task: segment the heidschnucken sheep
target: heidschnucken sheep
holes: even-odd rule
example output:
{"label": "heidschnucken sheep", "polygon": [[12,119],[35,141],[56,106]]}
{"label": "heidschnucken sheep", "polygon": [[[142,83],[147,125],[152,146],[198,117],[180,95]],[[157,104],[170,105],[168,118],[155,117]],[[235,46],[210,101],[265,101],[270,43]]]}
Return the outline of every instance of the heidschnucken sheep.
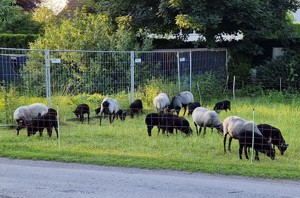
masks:
{"label": "heidschnucken sheep", "polygon": [[162,131],[163,135],[167,130],[167,133],[171,133],[173,134],[175,128],[176,130],[176,134],[178,129],[187,135],[188,135],[192,134],[192,130],[190,126],[188,121],[183,117],[179,117],[179,116],[168,113],[167,114],[163,114],[161,117],[161,126],[160,124]]}
{"label": "heidschnucken sheep", "polygon": [[141,100],[139,99],[137,99],[130,104],[128,115],[129,114],[132,119],[134,116],[134,114],[137,114],[138,117],[140,113],[141,113],[143,109],[143,105]]}
{"label": "heidschnucken sheep", "polygon": [[285,141],[280,130],[277,128],[268,124],[261,124],[257,125],[258,128],[263,135],[265,137],[270,139],[273,146],[273,150],[275,146],[274,145],[276,145],[280,151],[280,152],[282,156],[286,150],[288,146]]}
{"label": "heidschnucken sheep", "polygon": [[163,113],[165,108],[167,108],[170,103],[169,99],[167,95],[168,94],[162,93],[161,93],[157,95],[153,100],[154,107],[156,108],[158,113]]}
{"label": "heidschnucken sheep", "polygon": [[[210,127],[213,133],[213,128],[216,128],[220,134],[223,130],[223,126],[221,121],[218,115],[215,111],[210,110],[203,107],[198,107],[193,111],[192,115],[193,121],[196,128],[197,135],[200,135],[201,133],[202,127],[204,127],[204,132],[203,137],[206,133],[206,127]],[[198,127],[197,129],[198,124],[200,126],[200,130],[198,132]]]}
{"label": "heidschnucken sheep", "polygon": [[217,102],[214,107],[214,110],[219,113],[221,110],[225,110],[227,113],[227,110],[231,110],[231,102],[229,100],[225,100],[223,101]]}
{"label": "heidschnucken sheep", "polygon": [[146,115],[145,119],[145,123],[147,126],[147,130],[149,138],[152,134],[152,130],[154,126],[157,126],[158,130],[158,134],[159,134],[161,125],[161,114],[155,113],[150,113]]}
{"label": "heidschnucken sheep", "polygon": [[[244,147],[244,153],[247,159],[248,159],[248,153],[247,148],[251,148],[253,144],[253,148],[255,151],[255,160],[259,160],[258,151],[264,153],[268,156],[273,160],[275,159],[275,149],[273,149],[270,142],[268,141],[269,139],[260,134],[256,133],[253,134],[253,130],[247,131],[242,130],[237,136],[238,141],[239,139],[239,156],[241,160],[242,158],[242,151]],[[253,141],[253,137],[254,135],[254,139]]]}
{"label": "heidschnucken sheep", "polygon": [[168,112],[175,110],[178,116],[182,107],[184,108],[184,112],[183,115],[185,115],[186,111],[186,107],[190,104],[194,102],[194,97],[192,93],[188,91],[184,91],[180,93],[172,98],[170,105],[168,107]]}
{"label": "heidschnucken sheep", "polygon": [[192,115],[192,114],[195,108],[196,110],[197,107],[201,107],[201,104],[198,102],[194,102],[188,105],[188,115]]}
{"label": "heidschnucken sheep", "polygon": [[33,103],[33,104],[26,106],[21,106],[17,108],[14,112],[14,121],[15,119],[18,125],[16,129],[17,131],[17,135],[19,135],[19,131],[23,128],[25,128],[28,122],[35,118],[40,114],[43,115],[47,113],[48,111],[48,107],[45,105],[41,103]]}
{"label": "heidschnucken sheep", "polygon": [[118,101],[112,98],[108,98],[108,97],[102,101],[101,106],[95,109],[95,111],[96,115],[100,113],[100,126],[102,123],[103,114],[109,116],[110,123],[112,123],[114,121],[115,117],[118,118],[118,116],[121,120],[125,120],[126,116],[126,112],[122,112],[124,111],[121,109],[119,104]]}
{"label": "heidschnucken sheep", "polygon": [[56,132],[56,136],[58,139],[58,128],[57,113],[55,115],[54,111],[50,111],[43,115],[39,114],[38,115],[37,117],[32,119],[27,125],[27,130],[28,136],[33,135],[37,132],[39,131],[41,137],[44,129],[46,127],[48,136],[51,137],[52,135],[52,128],[54,128]]}
{"label": "heidschnucken sheep", "polygon": [[230,137],[229,138],[228,151],[232,152],[231,151],[231,142],[233,138],[236,139],[238,139],[240,133],[244,132],[245,131],[252,131],[254,128],[254,132],[258,134],[259,135],[263,135],[257,127],[256,123],[252,121],[246,120],[237,116],[228,116],[230,117],[226,117],[223,122],[223,129],[224,141],[223,139],[224,147],[224,152],[226,152],[226,141],[227,133]]}
{"label": "heidschnucken sheep", "polygon": [[89,125],[90,115],[90,109],[88,105],[86,104],[79,104],[75,110],[72,112],[77,116],[75,117],[79,117],[82,124],[84,120],[84,114],[87,114],[88,123]]}

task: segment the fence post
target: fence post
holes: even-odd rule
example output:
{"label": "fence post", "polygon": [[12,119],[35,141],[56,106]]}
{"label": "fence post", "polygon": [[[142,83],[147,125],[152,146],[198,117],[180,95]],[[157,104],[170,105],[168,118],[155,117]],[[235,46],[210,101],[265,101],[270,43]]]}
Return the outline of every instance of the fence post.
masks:
{"label": "fence post", "polygon": [[46,85],[46,89],[47,105],[49,107],[51,107],[51,94],[50,73],[50,54],[49,50],[45,50],[45,71]]}
{"label": "fence post", "polygon": [[235,99],[235,77],[234,75],[233,82],[233,99]]}
{"label": "fence post", "polygon": [[192,51],[190,51],[190,82],[189,80],[190,83],[189,88],[191,93],[192,89]]}
{"label": "fence post", "polygon": [[130,74],[131,78],[131,83],[130,98],[131,102],[135,101],[134,100],[134,51],[131,51],[130,54],[131,58],[130,56],[131,60],[130,69],[131,76]]}
{"label": "fence post", "polygon": [[177,67],[178,71],[178,79],[179,93],[181,91],[180,82],[180,60],[179,53],[177,50],[177,65],[178,69]]}

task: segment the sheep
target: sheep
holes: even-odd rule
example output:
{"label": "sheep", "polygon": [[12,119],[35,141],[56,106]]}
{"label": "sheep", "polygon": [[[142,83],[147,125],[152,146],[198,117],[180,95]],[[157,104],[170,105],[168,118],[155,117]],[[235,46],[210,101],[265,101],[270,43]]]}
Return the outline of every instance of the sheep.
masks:
{"label": "sheep", "polygon": [[90,115],[90,109],[88,105],[86,104],[79,104],[75,110],[73,112],[76,116],[76,117],[80,116],[79,117],[82,124],[84,120],[84,114],[87,114],[88,123],[89,125]]}
{"label": "sheep", "polygon": [[21,129],[26,127],[27,123],[28,122],[34,118],[36,118],[40,112],[41,116],[42,115],[46,114],[48,111],[48,107],[45,105],[41,103],[36,103],[26,106],[21,106],[16,109],[13,116],[16,121],[18,126],[17,125],[16,131],[17,129],[17,135],[19,135],[19,132]]}
{"label": "sheep", "polygon": [[280,130],[277,128],[268,124],[259,124],[257,126],[260,131],[264,136],[265,137],[270,139],[272,144],[273,144],[273,148],[275,147],[274,145],[276,145],[280,151],[281,155],[283,155],[286,150],[288,146],[285,141],[282,135]]}
{"label": "sheep", "polygon": [[229,100],[225,100],[223,101],[217,102],[214,107],[214,110],[219,113],[221,110],[225,110],[227,113],[227,110],[231,110],[231,102]]}
{"label": "sheep", "polygon": [[173,133],[174,129],[176,129],[176,134],[178,129],[187,135],[193,134],[191,133],[193,132],[190,126],[188,121],[183,117],[179,117],[179,116],[168,113],[163,115],[162,114],[161,121],[161,126],[163,135],[167,130],[167,133]]}
{"label": "sheep", "polygon": [[223,129],[224,141],[223,139],[224,147],[224,152],[226,152],[226,137],[228,133],[230,137],[229,138],[228,151],[231,152],[231,142],[233,138],[238,140],[238,136],[241,132],[246,131],[252,131],[254,128],[254,133],[256,133],[260,135],[263,135],[257,127],[256,123],[252,121],[246,120],[237,116],[228,116],[230,117],[226,117],[223,122]]}
{"label": "sheep", "polygon": [[201,104],[198,102],[194,102],[188,105],[188,115],[192,115],[192,114],[195,108],[196,110],[197,107],[201,107]]}
{"label": "sheep", "polygon": [[135,113],[136,114],[137,114],[138,117],[140,112],[141,113],[143,109],[143,105],[141,100],[140,99],[136,99],[135,101],[130,104],[129,113],[130,117],[133,118]]}
{"label": "sheep", "polygon": [[[246,157],[246,159],[248,159],[248,155],[247,148],[252,147],[252,143],[253,144],[253,148],[255,151],[255,160],[259,160],[258,151],[264,153],[268,156],[273,160],[275,159],[275,149],[272,148],[270,143],[267,138],[260,134],[256,133],[253,134],[253,133],[252,130],[248,131],[249,130],[244,131],[243,129],[237,136],[238,141],[239,139],[239,156],[241,160],[242,158],[242,150],[244,147],[244,153]],[[253,141],[253,136],[254,134],[254,139]]]}
{"label": "sheep", "polygon": [[194,97],[192,93],[188,91],[184,91],[179,94],[173,97],[169,106],[168,107],[168,112],[172,111],[174,108],[178,116],[182,107],[184,108],[184,111],[183,116],[185,115],[186,111],[186,107],[190,104],[194,102]]}
{"label": "sheep", "polygon": [[[193,111],[192,115],[193,121],[196,128],[197,135],[200,135],[201,133],[202,127],[204,127],[204,132],[203,137],[206,133],[206,127],[210,127],[212,132],[213,132],[213,128],[216,128],[220,134],[223,130],[223,126],[221,121],[218,115],[215,111],[209,110],[203,107],[198,107]],[[198,127],[197,129],[198,124],[200,126],[200,130],[198,132]]]}
{"label": "sheep", "polygon": [[150,137],[152,132],[153,127],[156,126],[157,126],[158,130],[158,134],[159,134],[161,126],[161,115],[157,113],[148,113],[150,114],[146,115],[145,119],[145,123],[147,126],[147,130],[149,138]]}
{"label": "sheep", "polygon": [[170,102],[168,97],[167,94],[163,93],[161,93],[157,95],[153,100],[154,107],[157,109],[158,113],[160,113],[164,112],[164,109],[170,105]]}
{"label": "sheep", "polygon": [[52,128],[54,128],[56,132],[56,136],[58,139],[58,124],[57,117],[53,111],[50,111],[43,115],[42,115],[39,113],[37,117],[32,119],[27,125],[27,130],[28,136],[29,136],[36,133],[38,130],[40,134],[41,137],[45,127],[47,130],[48,136],[51,137],[52,135]]}
{"label": "sheep", "polygon": [[112,123],[114,121],[115,117],[118,118],[119,116],[121,120],[125,120],[126,116],[126,112],[121,109],[119,104],[118,101],[112,98],[108,98],[108,97],[102,101],[101,106],[95,109],[96,115],[100,113],[100,124],[101,126],[103,114],[109,116],[110,123]]}

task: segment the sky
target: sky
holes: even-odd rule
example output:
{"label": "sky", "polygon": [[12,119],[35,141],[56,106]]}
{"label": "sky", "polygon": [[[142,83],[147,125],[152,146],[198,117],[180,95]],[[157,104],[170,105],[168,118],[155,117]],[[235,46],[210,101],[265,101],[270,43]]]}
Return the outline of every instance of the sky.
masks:
{"label": "sky", "polygon": [[295,13],[294,14],[294,15],[296,19],[297,22],[300,22],[300,10],[299,10]]}

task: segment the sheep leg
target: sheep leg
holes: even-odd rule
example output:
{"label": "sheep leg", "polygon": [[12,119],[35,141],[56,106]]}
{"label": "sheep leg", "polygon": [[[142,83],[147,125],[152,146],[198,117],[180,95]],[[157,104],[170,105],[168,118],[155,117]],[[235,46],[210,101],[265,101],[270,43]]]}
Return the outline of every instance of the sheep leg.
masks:
{"label": "sheep leg", "polygon": [[196,134],[199,135],[197,124],[194,122],[194,123],[196,130]]}
{"label": "sheep leg", "polygon": [[255,160],[259,161],[258,150],[255,150]]}
{"label": "sheep leg", "polygon": [[226,153],[226,138],[227,134],[225,134],[224,137],[223,141],[224,149],[224,153]]}
{"label": "sheep leg", "polygon": [[185,115],[186,111],[186,106],[184,106],[184,110],[183,117]]}
{"label": "sheep leg", "polygon": [[244,146],[244,152],[246,159],[249,159],[248,155],[247,148],[248,147]]}
{"label": "sheep leg", "polygon": [[89,112],[88,115],[88,123],[89,125],[90,116]]}
{"label": "sheep leg", "polygon": [[233,137],[229,137],[228,151],[231,152],[231,144]]}
{"label": "sheep leg", "polygon": [[[150,138],[152,130],[153,126],[147,126],[148,137],[149,136]],[[159,132],[158,131],[158,133],[159,133]]]}
{"label": "sheep leg", "polygon": [[101,113],[100,116],[100,126],[102,122],[103,113]]}
{"label": "sheep leg", "polygon": [[47,133],[50,138],[52,135],[52,127],[48,127],[47,129]]}
{"label": "sheep leg", "polygon": [[[242,161],[242,154],[243,146],[244,145],[240,144],[239,149],[239,157]],[[224,148],[225,150],[225,146],[224,144]],[[224,140],[225,140],[225,139],[224,138]]]}
{"label": "sheep leg", "polygon": [[84,119],[83,114],[80,114],[80,120],[83,125],[83,121]]}

